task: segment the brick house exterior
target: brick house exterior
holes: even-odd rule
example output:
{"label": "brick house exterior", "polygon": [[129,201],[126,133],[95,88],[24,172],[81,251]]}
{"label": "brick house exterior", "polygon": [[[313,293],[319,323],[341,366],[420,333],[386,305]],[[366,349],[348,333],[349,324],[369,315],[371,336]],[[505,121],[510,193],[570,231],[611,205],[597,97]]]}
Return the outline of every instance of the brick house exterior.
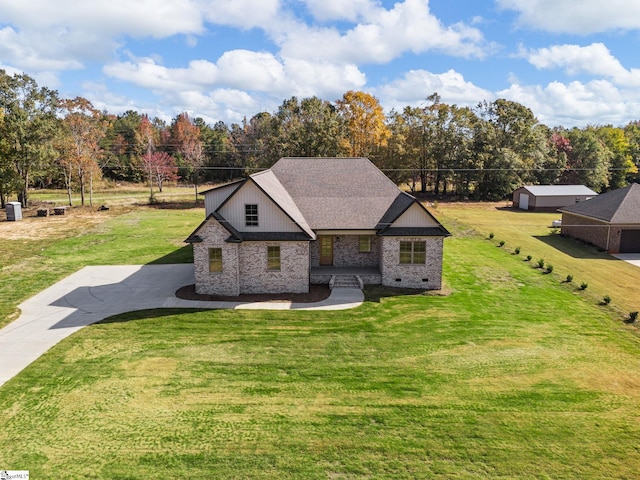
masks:
{"label": "brick house exterior", "polygon": [[416,198],[402,191],[366,158],[282,158],[270,169],[250,175],[248,178],[203,192],[205,199],[206,220],[185,240],[193,245],[196,283],[196,291],[201,294],[236,295],[247,293],[293,293],[308,292],[310,283],[329,283],[332,277],[343,271],[357,272],[360,282],[423,289],[440,289],[442,282],[443,239],[450,234]]}
{"label": "brick house exterior", "polygon": [[562,214],[562,225],[561,230],[563,235],[573,237],[594,245],[612,254],[625,253],[640,253],[640,185],[635,183],[627,187],[607,192],[584,202],[559,209]]}

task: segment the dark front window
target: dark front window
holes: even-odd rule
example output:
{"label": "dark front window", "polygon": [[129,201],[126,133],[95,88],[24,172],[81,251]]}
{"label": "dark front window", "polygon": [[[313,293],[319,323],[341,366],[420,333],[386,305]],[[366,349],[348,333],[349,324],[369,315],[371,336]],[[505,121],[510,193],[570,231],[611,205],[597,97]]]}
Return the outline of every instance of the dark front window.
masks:
{"label": "dark front window", "polygon": [[399,264],[426,264],[426,241],[400,241],[400,251]]}
{"label": "dark front window", "polygon": [[258,204],[245,204],[245,226],[258,226]]}

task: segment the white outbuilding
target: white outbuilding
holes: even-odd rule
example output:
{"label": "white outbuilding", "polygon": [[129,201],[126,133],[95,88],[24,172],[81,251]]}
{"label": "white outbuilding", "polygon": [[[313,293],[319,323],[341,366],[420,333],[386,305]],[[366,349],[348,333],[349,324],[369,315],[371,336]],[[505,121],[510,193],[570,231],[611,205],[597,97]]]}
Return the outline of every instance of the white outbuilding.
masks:
{"label": "white outbuilding", "polygon": [[515,190],[513,194],[513,207],[521,210],[554,212],[559,208],[569,206],[592,198],[599,195],[589,188],[583,185],[530,185],[528,186],[523,186]]}

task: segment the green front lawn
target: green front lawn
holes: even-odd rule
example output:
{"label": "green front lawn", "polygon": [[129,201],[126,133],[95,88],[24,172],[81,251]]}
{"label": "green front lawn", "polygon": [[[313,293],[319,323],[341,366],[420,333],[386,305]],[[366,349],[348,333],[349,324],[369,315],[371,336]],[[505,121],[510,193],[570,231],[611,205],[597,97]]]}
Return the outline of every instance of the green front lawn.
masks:
{"label": "green front lawn", "polygon": [[[371,289],[364,306],[346,312],[158,311],[130,313],[87,328],[65,340],[0,389],[0,468],[29,470],[34,478],[351,478],[635,478],[640,468],[638,406],[640,402],[640,336],[610,308],[596,305],[589,296],[559,282],[554,275],[544,275],[517,256],[474,234],[466,224],[451,222],[455,236],[446,241],[445,276],[449,296],[396,296],[382,289]],[[102,226],[103,231],[66,241],[75,253],[69,264],[80,263],[90,242],[96,245],[96,263],[112,257],[98,240],[102,234],[117,248],[131,232],[123,227],[135,217],[124,217]],[[139,228],[160,228],[159,219],[153,211],[136,219]],[[64,262],[57,243],[43,258],[54,263]],[[156,246],[148,256],[166,256],[166,247]]]}

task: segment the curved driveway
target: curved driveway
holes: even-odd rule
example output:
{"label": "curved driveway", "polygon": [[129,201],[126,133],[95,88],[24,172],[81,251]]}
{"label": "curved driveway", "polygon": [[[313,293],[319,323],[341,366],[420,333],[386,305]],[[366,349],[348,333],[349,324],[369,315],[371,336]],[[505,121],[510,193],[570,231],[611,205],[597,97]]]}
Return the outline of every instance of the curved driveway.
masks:
{"label": "curved driveway", "polygon": [[83,327],[117,314],[138,310],[158,308],[262,309],[279,310],[335,310],[352,308],[362,304],[364,294],[358,289],[334,289],[328,299],[316,303],[262,302],[257,303],[235,302],[212,302],[181,300],[174,296],[180,287],[194,283],[194,272],[192,263],[171,265],[155,265],[99,266],[85,267],[21,304],[21,314],[19,318],[0,330],[0,350],[2,357],[0,364],[0,386],[7,381],[61,340]]}

